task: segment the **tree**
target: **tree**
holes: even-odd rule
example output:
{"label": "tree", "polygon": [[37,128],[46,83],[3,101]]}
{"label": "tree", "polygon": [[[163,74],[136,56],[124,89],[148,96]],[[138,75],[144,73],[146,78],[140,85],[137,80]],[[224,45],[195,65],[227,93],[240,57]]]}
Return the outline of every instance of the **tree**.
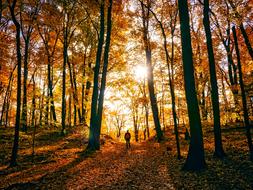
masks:
{"label": "tree", "polygon": [[215,145],[215,149],[214,156],[219,157],[217,158],[222,158],[224,157],[224,153],[222,145],[221,131],[220,126],[220,115],[219,100],[218,89],[215,64],[215,60],[214,56],[212,40],[212,36],[210,28],[209,13],[209,0],[204,0],[204,8],[203,12],[204,16],[203,21],[204,26],[206,35],[206,42],[208,53],[209,65],[210,77],[211,85],[212,91],[211,89],[212,105],[213,109],[214,127]]}
{"label": "tree", "polygon": [[16,112],[15,129],[14,140],[11,157],[10,163],[10,167],[13,167],[17,165],[17,158],[19,142],[19,134],[20,122],[21,94],[21,73],[22,65],[21,46],[20,38],[21,28],[20,24],[18,21],[16,17],[15,9],[17,2],[17,0],[13,0],[12,3],[8,0],[8,5],[11,15],[12,20],[15,26],[16,32],[16,51],[18,70],[17,68],[18,73],[17,86],[17,101]]}
{"label": "tree", "polygon": [[142,13],[142,17],[143,31],[142,36],[143,34],[143,38],[145,53],[146,57],[147,75],[148,84],[149,94],[153,116],[156,132],[158,142],[160,142],[162,139],[163,141],[163,133],[161,129],[160,121],[159,117],[157,101],[156,99],[154,87],[154,80],[153,73],[152,62],[151,55],[152,57],[151,50],[151,44],[149,36],[149,19],[150,11],[151,1],[148,0],[147,2],[147,6],[150,7],[146,10],[143,3],[141,3]]}
{"label": "tree", "polygon": [[21,118],[22,129],[23,131],[27,131],[27,86],[28,72],[29,52],[31,36],[33,32],[34,28],[34,21],[36,20],[40,7],[39,1],[37,1],[36,0],[35,5],[31,4],[27,11],[26,15],[23,16],[22,13],[26,11],[21,8],[24,7],[23,2],[21,2],[20,9],[20,23],[22,36],[25,43],[24,54],[24,61],[23,59],[24,65],[24,71],[23,86],[23,90],[22,119]]}
{"label": "tree", "polygon": [[90,130],[89,137],[89,141],[87,149],[90,150],[99,150],[100,148],[100,138],[102,119],[103,107],[104,97],[104,93],[106,85],[106,78],[108,66],[108,62],[110,46],[111,32],[112,23],[111,19],[112,9],[113,0],[109,0],[109,4],[107,12],[107,29],[105,46],[104,51],[104,60],[103,65],[102,76],[100,84],[100,92],[99,89],[99,72],[102,60],[101,59],[103,50],[104,34],[105,21],[104,18],[105,1],[102,1],[100,5],[100,27],[98,47],[97,46],[96,64],[94,70],[94,81],[92,98],[91,109]]}
{"label": "tree", "polygon": [[204,169],[206,166],[204,155],[203,137],[201,124],[197,98],[195,86],[194,72],[193,63],[192,51],[191,40],[189,20],[189,14],[187,0],[179,0],[178,3],[179,8],[180,26],[181,34],[182,56],[184,74],[185,90],[187,104],[190,129],[191,136],[189,149],[187,159],[183,167],[184,170],[192,170],[194,171]]}
{"label": "tree", "polygon": [[237,18],[238,20],[239,18],[239,27],[243,36],[244,40],[245,43],[249,53],[253,61],[253,50],[251,45],[246,31],[243,25],[243,22],[240,20],[242,19],[240,14],[238,12],[235,5],[232,1],[233,0],[228,0],[228,1],[230,5],[233,9],[235,13],[235,15]]}
{"label": "tree", "polygon": [[242,72],[240,56],[240,53],[238,43],[235,26],[232,27],[232,28],[234,40],[236,52],[237,58],[237,62],[239,74],[239,79],[241,91],[242,96],[243,110],[244,118],[244,122],[246,130],[246,135],[249,149],[250,155],[250,160],[253,161],[253,149],[251,133],[251,127],[249,121],[249,117],[247,108],[247,104],[245,92],[243,79]]}
{"label": "tree", "polygon": [[[47,93],[46,118],[46,122],[48,125],[49,108],[50,106],[50,114],[53,116],[54,124],[57,122],[57,118],[55,108],[54,98],[53,91],[53,74],[52,72],[53,68],[54,58],[57,47],[58,39],[59,41],[60,30],[57,26],[56,20],[60,19],[56,15],[52,15],[51,10],[49,15],[48,10],[49,8],[47,4],[44,4],[42,11],[42,15],[41,16],[46,18],[46,17],[50,16],[54,18],[55,19],[48,19],[46,23],[43,19],[38,21],[37,24],[37,30],[43,42],[46,56],[47,58]],[[54,10],[54,14],[58,11]]]}
{"label": "tree", "polygon": [[[178,10],[177,9],[172,13],[170,14],[171,18],[169,26],[170,26],[171,38],[171,54],[170,56],[168,51],[167,44],[167,37],[165,32],[165,28],[161,20],[159,20],[156,14],[149,8],[151,7],[147,7],[151,13],[152,13],[159,25],[162,33],[163,39],[163,46],[165,53],[166,62],[168,70],[169,82],[170,91],[172,107],[172,111],[174,126],[174,130],[176,139],[177,155],[178,159],[181,159],[180,146],[178,130],[178,126],[176,108],[175,96],[174,77],[174,57],[175,59],[174,52],[174,45],[175,30],[177,19]],[[142,4],[144,3],[142,2],[141,2]]]}

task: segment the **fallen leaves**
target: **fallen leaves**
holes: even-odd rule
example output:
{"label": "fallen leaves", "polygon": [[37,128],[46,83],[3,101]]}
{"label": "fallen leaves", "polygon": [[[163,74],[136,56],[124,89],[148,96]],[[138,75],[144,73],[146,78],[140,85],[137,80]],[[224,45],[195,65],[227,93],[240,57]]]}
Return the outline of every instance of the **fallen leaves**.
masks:
{"label": "fallen leaves", "polygon": [[[84,148],[82,133],[75,132],[70,134],[64,138],[60,138],[56,141],[51,142],[44,135],[42,139],[50,142],[37,142],[38,143],[34,166],[26,155],[21,155],[21,166],[15,169],[9,169],[4,165],[0,166],[0,188],[17,189],[94,189],[159,189],[163,190],[182,189],[249,189],[253,188],[253,164],[248,159],[248,154],[244,140],[243,134],[239,132],[232,132],[224,135],[224,147],[228,156],[223,160],[214,159],[212,155],[213,153],[213,140],[211,133],[206,133],[204,138],[209,140],[205,141],[206,161],[208,166],[207,170],[200,172],[184,172],[180,170],[185,160],[177,160],[174,137],[167,134],[168,140],[160,144],[151,141],[139,143],[132,143],[130,151],[125,149],[125,144],[107,138],[101,150],[87,157],[82,156],[81,152]],[[188,142],[181,139],[181,151],[184,158],[186,158],[188,147]],[[172,148],[169,152],[166,151],[168,146]],[[41,149],[44,145],[48,148]]]}

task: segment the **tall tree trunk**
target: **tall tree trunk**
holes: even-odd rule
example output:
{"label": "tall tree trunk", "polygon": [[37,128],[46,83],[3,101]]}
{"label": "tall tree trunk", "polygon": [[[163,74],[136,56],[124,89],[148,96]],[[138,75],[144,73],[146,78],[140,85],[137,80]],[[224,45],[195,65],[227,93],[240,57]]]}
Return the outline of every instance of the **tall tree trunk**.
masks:
{"label": "tall tree trunk", "polygon": [[35,79],[34,74],[32,78],[33,82],[33,90],[32,105],[32,120],[31,124],[33,129],[32,140],[32,161],[34,161],[35,149],[35,142],[36,126],[35,112],[36,106],[36,90]]}
{"label": "tall tree trunk", "polygon": [[[240,29],[243,36],[244,40],[245,43],[249,53],[253,61],[253,50],[251,45],[247,34],[245,30],[242,21],[239,26]],[[235,5],[234,5],[233,1],[229,0],[228,1],[230,5],[233,9],[237,18],[240,19],[241,17],[241,16],[238,12]]]}
{"label": "tall tree trunk", "polygon": [[89,150],[98,150],[100,146],[99,144],[100,144],[98,135],[99,131],[97,123],[98,118],[97,115],[98,94],[99,72],[100,68],[101,58],[103,48],[104,38],[104,0],[101,2],[100,9],[100,25],[99,40],[97,48],[96,61],[95,67],[94,70],[93,85],[93,89],[91,107],[91,114],[90,123],[89,140],[87,148]]}
{"label": "tall tree trunk", "polygon": [[182,55],[183,63],[184,77],[185,89],[187,104],[190,129],[191,136],[189,149],[187,159],[184,165],[183,170],[192,170],[194,171],[204,169],[206,166],[204,155],[203,137],[201,124],[197,96],[195,86],[194,72],[192,52],[191,40],[189,20],[189,16],[188,5],[187,0],[178,0],[179,9],[180,25],[181,35]]}
{"label": "tall tree trunk", "polygon": [[28,60],[29,48],[30,38],[30,34],[28,34],[26,39],[25,40],[25,50],[24,57],[24,71],[23,88],[23,96],[22,113],[22,120],[21,118],[22,131],[27,132],[27,86],[28,70]]}
{"label": "tall tree trunk", "polygon": [[67,41],[68,28],[66,27],[64,27],[64,35],[63,54],[63,58],[62,79],[62,110],[61,115],[62,119],[61,123],[62,125],[61,134],[63,135],[65,134],[65,130],[66,110],[66,67],[68,56],[68,51],[67,53],[68,48]]}
{"label": "tall tree trunk", "polygon": [[[7,110],[6,107],[7,105],[8,107],[8,100],[7,102],[10,92],[11,90],[12,92],[12,83],[14,76],[13,78],[13,74],[15,70],[17,65],[15,65],[10,75],[9,79],[8,84],[4,98],[4,100],[2,108],[0,121],[0,125],[2,125],[3,121],[3,116],[6,110]],[[7,118],[4,119],[7,120]]]}
{"label": "tall tree trunk", "polygon": [[145,114],[146,126],[147,136],[149,139],[150,135],[149,124],[149,114],[148,107],[146,104],[145,109]]}
{"label": "tall tree trunk", "polygon": [[219,101],[218,88],[216,74],[215,61],[213,49],[212,38],[210,27],[209,14],[209,0],[204,0],[204,7],[203,11],[204,17],[203,22],[205,30],[206,36],[206,41],[208,53],[209,65],[210,76],[211,86],[211,94],[213,111],[214,125],[215,148],[214,156],[218,157],[219,158],[223,158],[225,154],[222,145],[222,140],[220,124],[220,114]]}
{"label": "tall tree trunk", "polygon": [[42,124],[43,116],[43,112],[44,102],[45,92],[44,88],[45,90],[45,84],[44,82],[43,88],[43,92],[41,97],[40,98],[39,108],[40,112],[39,121],[39,126],[42,127],[42,126],[43,122]]}
{"label": "tall tree trunk", "polygon": [[[148,38],[148,34],[149,16],[150,8],[147,9],[147,12],[145,11],[144,6],[145,5],[141,4],[142,8],[142,12],[143,30],[143,40],[145,48],[146,59],[147,73],[148,84],[149,94],[153,116],[157,138],[158,142],[160,142],[163,138],[163,133],[161,129],[160,121],[159,117],[157,101],[156,99],[154,87],[152,63],[151,60],[151,56],[150,39]],[[148,7],[150,7],[150,2],[147,4],[149,4]]]}
{"label": "tall tree trunk", "polygon": [[[5,119],[5,127],[6,129],[9,125],[10,126],[9,111],[10,109],[11,111],[11,102],[12,92],[12,88],[11,88],[8,95],[7,102],[6,112]],[[13,79],[12,77],[11,86],[13,85]]]}
{"label": "tall tree trunk", "polygon": [[36,91],[35,81],[35,77],[34,76],[32,77],[33,83],[33,90],[32,105],[32,120],[31,124],[34,128],[35,124],[35,116],[36,102],[36,93],[35,89]]}
{"label": "tall tree trunk", "polygon": [[72,98],[70,94],[69,96],[68,103],[69,103],[68,114],[68,123],[69,127],[71,127],[71,123],[72,109],[72,102],[71,104],[72,100],[71,102]]}
{"label": "tall tree trunk", "polygon": [[17,99],[16,114],[15,129],[14,140],[11,157],[10,163],[10,167],[13,167],[17,165],[17,158],[19,142],[19,135],[20,121],[20,117],[21,93],[21,77],[22,63],[21,58],[22,60],[21,51],[20,35],[21,29],[20,24],[17,20],[15,14],[15,8],[17,0],[13,0],[12,4],[10,5],[9,3],[9,7],[11,14],[11,16],[16,28],[16,46],[17,60],[18,70],[17,89]]}
{"label": "tall tree trunk", "polygon": [[78,92],[76,80],[76,74],[75,67],[73,64],[73,82],[74,86],[75,98],[75,103],[77,108],[78,114],[79,123],[83,122],[82,121],[82,117],[80,107],[79,105]]}
{"label": "tall tree trunk", "polygon": [[247,34],[242,23],[240,25],[240,29],[244,38],[245,43],[249,53],[253,61],[253,50],[251,45]]}
{"label": "tall tree trunk", "polygon": [[50,109],[52,117],[53,115],[54,125],[55,125],[57,121],[56,113],[54,103],[53,88],[51,72],[51,58],[48,54],[48,66],[47,64],[48,70],[48,77],[47,75],[48,81],[48,95],[50,96],[48,96],[50,104]]}
{"label": "tall tree trunk", "polygon": [[109,0],[109,5],[107,13],[107,29],[105,46],[104,51],[104,59],[102,76],[101,80],[101,84],[98,102],[98,137],[97,137],[100,142],[100,136],[102,125],[102,116],[103,110],[104,96],[106,85],[106,80],[108,67],[109,57],[110,45],[111,37],[112,19],[111,21],[112,14],[112,10],[113,0]]}
{"label": "tall tree trunk", "polygon": [[243,80],[242,69],[241,67],[240,54],[236,32],[235,26],[232,27],[233,33],[235,46],[237,57],[237,62],[239,73],[239,79],[241,91],[242,96],[243,108],[244,118],[244,122],[246,130],[246,135],[249,149],[250,155],[250,160],[253,161],[253,149],[251,133],[251,127],[249,122],[249,118],[247,106],[247,102],[245,92]]}
{"label": "tall tree trunk", "polygon": [[[70,63],[68,58],[67,64],[68,62],[69,72],[69,76],[71,85],[71,89],[70,91],[72,92],[74,103],[74,126],[76,126],[76,106],[77,108],[76,104],[77,106],[76,93],[74,87],[73,77],[71,64]],[[70,96],[71,98],[71,95]]]}
{"label": "tall tree trunk", "polygon": [[2,0],[0,0],[0,21],[1,23],[2,15],[3,8],[3,4]]}
{"label": "tall tree trunk", "polygon": [[146,63],[148,70],[148,83],[149,95],[151,104],[152,114],[153,112],[153,117],[155,125],[155,127],[157,135],[158,142],[160,142],[163,138],[163,133],[161,129],[160,121],[159,117],[158,108],[157,102],[154,89],[153,72],[151,61],[151,50],[146,49]]}

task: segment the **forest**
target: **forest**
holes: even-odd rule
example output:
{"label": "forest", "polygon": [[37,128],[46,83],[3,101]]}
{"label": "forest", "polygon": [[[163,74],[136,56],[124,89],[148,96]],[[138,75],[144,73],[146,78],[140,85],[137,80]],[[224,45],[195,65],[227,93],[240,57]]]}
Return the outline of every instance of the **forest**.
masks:
{"label": "forest", "polygon": [[155,189],[253,189],[253,146],[252,142],[253,120],[253,0],[0,0],[0,189]]}

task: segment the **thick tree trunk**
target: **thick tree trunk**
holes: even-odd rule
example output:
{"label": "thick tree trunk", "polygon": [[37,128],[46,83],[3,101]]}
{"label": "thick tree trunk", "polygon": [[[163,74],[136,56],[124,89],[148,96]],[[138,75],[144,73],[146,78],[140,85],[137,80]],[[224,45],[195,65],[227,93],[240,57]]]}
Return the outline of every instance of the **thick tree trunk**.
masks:
{"label": "thick tree trunk", "polygon": [[99,86],[98,88],[99,78],[99,74],[101,59],[102,52],[103,48],[104,38],[104,0],[100,6],[100,32],[98,46],[97,45],[96,64],[94,70],[93,85],[93,89],[91,107],[91,116],[90,123],[89,140],[87,148],[89,150],[97,150],[100,148],[100,144],[98,134],[99,132],[97,120],[98,120],[97,113],[98,96],[98,92]]}
{"label": "thick tree trunk", "polygon": [[16,114],[15,129],[14,140],[11,157],[10,163],[10,167],[16,166],[17,164],[17,158],[19,142],[19,137],[20,119],[20,114],[21,108],[20,110],[21,100],[21,79],[22,63],[21,59],[22,59],[21,53],[21,49],[20,36],[21,28],[19,22],[16,20],[15,13],[16,0],[14,0],[10,6],[9,4],[9,8],[11,13],[12,19],[15,25],[16,29],[16,46],[17,60],[18,70],[17,89],[17,99]]}
{"label": "thick tree trunk", "polygon": [[241,90],[243,106],[244,120],[244,122],[246,130],[246,135],[249,149],[250,155],[250,160],[253,161],[253,149],[251,133],[251,127],[249,122],[249,118],[247,106],[247,102],[245,92],[243,80],[242,68],[241,67],[240,53],[238,45],[237,37],[236,32],[235,26],[232,27],[233,33],[235,46],[237,57],[237,62],[239,73],[239,79]]}
{"label": "thick tree trunk", "polygon": [[98,102],[98,139],[100,142],[100,136],[102,124],[102,116],[103,110],[104,96],[106,85],[107,70],[108,68],[109,57],[110,45],[111,37],[112,19],[111,21],[112,13],[112,8],[113,0],[109,0],[109,5],[107,15],[107,30],[105,46],[104,53],[104,59],[102,76],[101,80],[101,84]]}
{"label": "thick tree trunk", "polygon": [[195,86],[194,72],[192,52],[191,40],[189,20],[189,14],[187,0],[178,0],[179,9],[180,25],[181,35],[182,55],[183,63],[184,77],[185,89],[187,104],[189,121],[190,127],[190,131],[191,135],[188,156],[183,168],[185,170],[192,170],[194,171],[204,169],[206,166],[204,155],[203,137],[201,124],[197,96]]}
{"label": "thick tree trunk", "polygon": [[210,78],[212,91],[211,89],[212,106],[213,108],[214,127],[215,147],[214,157],[215,156],[219,158],[223,158],[225,154],[222,145],[222,140],[220,124],[220,115],[219,100],[218,89],[216,73],[215,62],[214,54],[213,50],[212,37],[210,28],[209,13],[209,0],[204,0],[204,11],[203,9],[204,17],[203,22],[205,30],[206,36],[206,41],[208,53],[209,64]]}

